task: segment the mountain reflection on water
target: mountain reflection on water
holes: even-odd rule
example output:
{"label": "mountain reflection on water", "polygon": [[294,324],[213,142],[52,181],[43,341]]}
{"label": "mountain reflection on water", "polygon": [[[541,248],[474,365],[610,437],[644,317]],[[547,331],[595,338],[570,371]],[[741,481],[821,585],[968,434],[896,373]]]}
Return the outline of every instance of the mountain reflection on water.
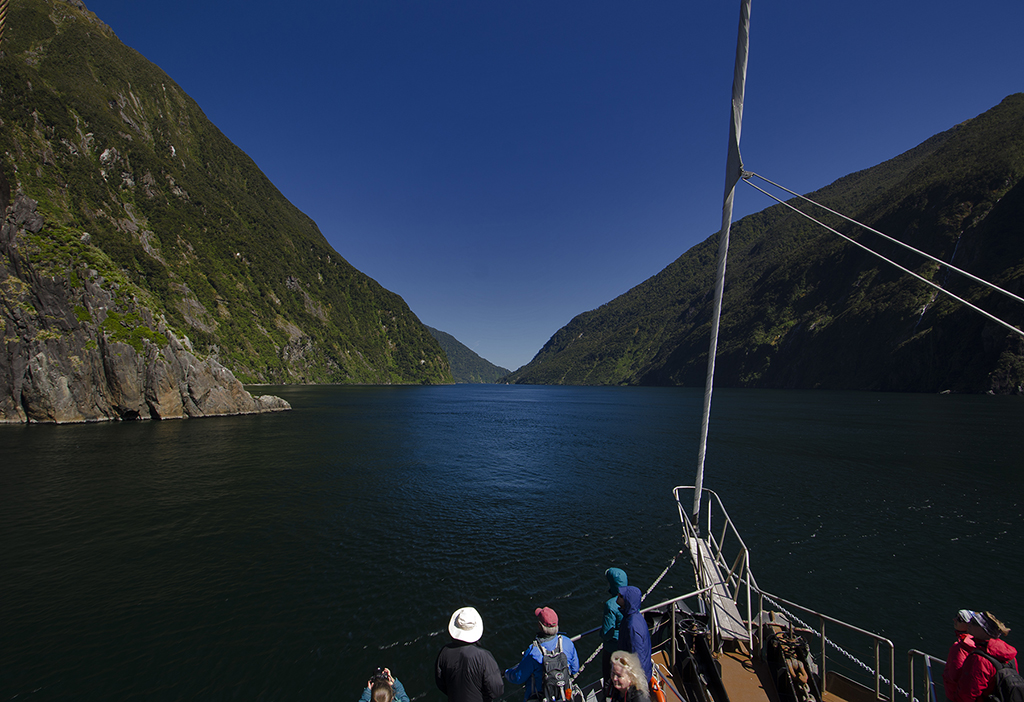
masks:
{"label": "mountain reflection on water", "polygon": [[[0,696],[4,699],[355,699],[376,666],[390,666],[414,699],[439,699],[431,671],[451,611],[472,603],[485,618],[484,640],[503,668],[514,665],[533,634],[532,609],[543,604],[558,610],[563,630],[573,634],[599,625],[607,566],[621,566],[645,590],[678,550],[680,530],[670,488],[693,481],[702,392],[690,389],[468,386],[384,387],[270,387],[296,408],[290,413],[217,419],[76,426],[0,426]],[[816,392],[718,390],[714,401],[705,486],[719,492],[752,551],[752,564],[761,587],[887,636],[896,644],[898,665],[910,647],[945,656],[952,613],[959,608],[989,609],[1012,625],[1024,626],[1024,609],[1015,595],[1023,552],[1020,443],[1024,398]],[[693,577],[682,559],[653,595],[659,600],[690,591]],[[578,646],[585,658],[598,643],[586,640]]]}

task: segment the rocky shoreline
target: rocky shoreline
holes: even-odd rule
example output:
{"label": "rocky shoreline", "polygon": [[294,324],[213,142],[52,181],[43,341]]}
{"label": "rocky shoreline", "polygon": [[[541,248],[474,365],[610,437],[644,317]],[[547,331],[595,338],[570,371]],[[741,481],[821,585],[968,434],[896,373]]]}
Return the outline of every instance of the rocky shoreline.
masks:
{"label": "rocky shoreline", "polygon": [[0,205],[5,213],[0,234],[0,332],[4,338],[0,354],[0,423],[62,423],[202,417],[282,411],[292,409],[284,399],[269,395],[253,397],[229,370],[212,358],[198,359],[187,337],[179,338],[125,287],[104,278],[81,261],[66,275],[42,273],[24,246],[25,234],[45,234],[45,223],[34,201],[18,192],[11,200],[6,182],[0,184]]}

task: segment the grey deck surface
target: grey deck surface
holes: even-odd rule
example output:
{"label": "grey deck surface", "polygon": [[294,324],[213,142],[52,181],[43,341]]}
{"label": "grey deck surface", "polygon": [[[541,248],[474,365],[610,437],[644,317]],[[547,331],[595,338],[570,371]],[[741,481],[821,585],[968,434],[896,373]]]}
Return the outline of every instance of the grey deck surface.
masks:
{"label": "grey deck surface", "polygon": [[[701,573],[710,575],[714,582],[713,613],[720,634],[723,639],[731,640],[746,641],[747,637],[747,630],[739,611],[722,582],[724,578],[717,564],[712,557],[707,542],[700,539],[692,539],[690,544],[691,554],[694,563],[702,562]],[[706,587],[712,583],[704,582],[699,586]]]}

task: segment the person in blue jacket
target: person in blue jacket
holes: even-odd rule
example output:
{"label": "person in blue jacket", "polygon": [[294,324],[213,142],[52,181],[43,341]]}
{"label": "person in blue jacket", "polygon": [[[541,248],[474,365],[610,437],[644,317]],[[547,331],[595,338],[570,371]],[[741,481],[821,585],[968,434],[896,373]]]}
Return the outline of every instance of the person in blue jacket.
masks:
{"label": "person in blue jacket", "polygon": [[636,654],[648,680],[652,677],[653,667],[651,657],[651,644],[650,635],[647,623],[640,610],[640,606],[642,599],[641,591],[636,586],[626,586],[619,589],[618,603],[623,615],[619,633],[619,645],[622,650]]}
{"label": "person in blue jacket", "polygon": [[577,652],[570,638],[558,632],[558,617],[552,608],[546,607],[535,609],[538,627],[537,639],[527,647],[519,664],[504,671],[505,678],[513,684],[524,684],[524,700],[528,700],[532,697],[539,698],[543,693],[543,655],[538,648],[538,644],[548,651],[555,651],[560,641],[563,651],[566,655],[571,676],[579,673],[579,661]]}
{"label": "person in blue jacket", "polygon": [[609,593],[613,596],[605,601],[601,636],[603,641],[602,656],[602,676],[605,682],[606,693],[611,676],[611,655],[619,649],[618,641],[619,629],[623,616],[617,604],[619,589],[628,585],[628,579],[626,573],[620,568],[609,568],[604,572],[609,585]]}
{"label": "person in blue jacket", "polygon": [[368,681],[358,702],[380,702],[411,702],[401,682],[392,676],[388,668],[384,668]]}

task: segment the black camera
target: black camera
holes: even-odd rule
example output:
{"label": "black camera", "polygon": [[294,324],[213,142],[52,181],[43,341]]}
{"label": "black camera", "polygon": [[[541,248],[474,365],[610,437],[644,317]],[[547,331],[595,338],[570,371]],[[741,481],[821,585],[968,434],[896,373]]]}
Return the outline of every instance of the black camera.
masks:
{"label": "black camera", "polygon": [[371,677],[371,682],[375,683],[382,682],[380,683],[390,684],[390,680],[388,674],[384,672],[386,670],[382,667],[378,667],[375,672]]}

